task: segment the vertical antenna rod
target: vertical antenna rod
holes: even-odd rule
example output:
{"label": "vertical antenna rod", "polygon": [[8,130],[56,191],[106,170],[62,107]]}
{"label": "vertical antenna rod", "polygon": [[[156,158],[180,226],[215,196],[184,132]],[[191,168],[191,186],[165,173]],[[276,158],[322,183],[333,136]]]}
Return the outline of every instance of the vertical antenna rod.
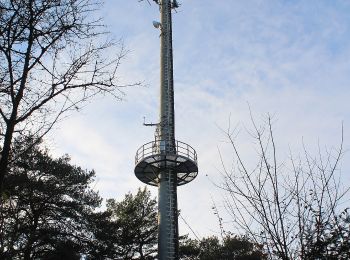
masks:
{"label": "vertical antenna rod", "polygon": [[173,8],[179,6],[175,0],[154,0],[159,6],[161,19],[161,23],[154,22],[154,26],[161,29],[160,74],[160,109],[159,120],[155,135],[155,141],[147,143],[138,149],[135,158],[135,175],[143,182],[154,186],[158,186],[158,259],[163,260],[178,260],[178,221],[177,198],[177,186],[186,184],[194,179],[198,175],[197,156],[196,151],[189,145],[179,141],[175,140],[174,100],[173,67],[172,32],[172,20],[171,13]]}

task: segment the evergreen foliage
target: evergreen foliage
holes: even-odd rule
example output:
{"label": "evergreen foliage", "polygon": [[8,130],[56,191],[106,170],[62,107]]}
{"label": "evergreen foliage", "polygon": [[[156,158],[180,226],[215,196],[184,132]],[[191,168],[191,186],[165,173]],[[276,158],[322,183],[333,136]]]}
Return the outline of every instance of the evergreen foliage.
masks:
{"label": "evergreen foliage", "polygon": [[101,207],[102,198],[90,186],[94,180],[95,172],[85,170],[70,163],[70,159],[68,155],[55,159],[50,156],[47,149],[42,148],[39,142],[33,146],[32,138],[22,138],[15,140],[13,154],[16,159],[11,163],[8,174],[5,179],[7,189],[1,209],[0,222],[1,233],[0,244],[0,259],[79,259],[83,255],[88,259],[154,259],[156,253],[157,235],[157,203],[146,188],[138,190],[136,194],[126,194],[124,199],[118,203],[114,198],[107,201],[107,210],[98,212],[97,210]]}
{"label": "evergreen foliage", "polygon": [[28,139],[17,140],[14,147],[14,152],[20,152],[15,160],[11,165],[9,173],[5,179],[7,190],[1,213],[1,231],[3,235],[0,242],[0,253],[3,259],[41,259],[51,253],[56,254],[63,248],[73,252],[85,252],[94,234],[88,229],[90,216],[95,215],[94,210],[101,205],[101,197],[89,187],[94,179],[95,173],[70,164],[70,158],[66,155],[54,160],[49,154],[47,150],[40,148],[38,144],[28,149],[24,149],[32,141]]}
{"label": "evergreen foliage", "polygon": [[217,236],[212,236],[204,238],[199,241],[198,240],[190,239],[186,236],[181,239],[180,248],[180,259],[197,260],[222,260],[226,259],[233,260],[258,260],[267,259],[267,255],[263,254],[261,245],[255,244],[244,237],[235,236],[231,235],[227,235],[220,240]]}

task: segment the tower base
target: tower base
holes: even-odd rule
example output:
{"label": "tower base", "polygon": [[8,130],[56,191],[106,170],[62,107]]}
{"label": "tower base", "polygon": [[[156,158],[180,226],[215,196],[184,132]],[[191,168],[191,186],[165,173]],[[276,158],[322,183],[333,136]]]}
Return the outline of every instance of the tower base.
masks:
{"label": "tower base", "polygon": [[159,194],[158,198],[158,259],[174,260],[178,260],[178,221],[177,198],[177,190],[176,175],[170,170],[164,170],[159,175],[159,180],[158,190]]}

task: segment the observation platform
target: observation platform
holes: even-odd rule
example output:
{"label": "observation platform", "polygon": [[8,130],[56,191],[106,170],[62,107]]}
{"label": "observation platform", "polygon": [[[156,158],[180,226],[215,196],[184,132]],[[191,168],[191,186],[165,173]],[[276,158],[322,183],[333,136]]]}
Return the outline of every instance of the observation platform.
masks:
{"label": "observation platform", "polygon": [[195,150],[189,145],[180,141],[175,140],[175,151],[173,152],[166,151],[162,146],[162,141],[153,141],[145,144],[137,150],[135,158],[135,175],[140,181],[153,186],[158,186],[159,180],[159,173],[164,170],[172,170],[177,176],[177,186],[186,184],[194,179],[198,173],[197,154]]}

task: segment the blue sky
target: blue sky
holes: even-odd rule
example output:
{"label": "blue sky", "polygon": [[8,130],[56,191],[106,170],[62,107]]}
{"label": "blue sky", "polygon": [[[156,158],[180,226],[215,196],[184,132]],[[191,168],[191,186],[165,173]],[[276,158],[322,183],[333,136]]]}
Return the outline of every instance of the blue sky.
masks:
{"label": "blue sky", "polygon": [[[315,151],[318,145],[331,148],[339,146],[342,121],[344,125],[345,148],[349,150],[350,138],[350,1],[342,0],[295,1],[259,0],[234,1],[230,0],[208,1],[182,0],[180,9],[173,16],[176,135],[178,139],[188,143],[197,150],[199,158],[199,176],[191,183],[179,188],[179,207],[186,220],[200,236],[217,234],[219,227],[211,208],[213,199],[221,210],[222,193],[211,182],[220,182],[220,165],[218,149],[224,152],[227,160],[230,156],[220,129],[227,126],[229,118],[240,130],[237,139],[247,163],[253,163],[256,155],[252,138],[244,132],[249,126],[249,105],[257,121],[262,122],[267,113],[274,115],[274,128],[280,161],[287,160],[290,148],[295,155],[302,150],[302,140],[311,151]],[[141,184],[133,174],[135,152],[139,146],[153,139],[154,128],[142,126],[144,115],[147,121],[156,122],[158,118],[159,84],[159,33],[152,25],[152,20],[158,20],[158,8],[136,0],[108,0],[100,12],[114,38],[122,38],[129,52],[118,73],[123,82],[143,81],[146,86],[126,89],[124,101],[119,102],[109,97],[99,98],[88,104],[81,113],[73,114],[57,126],[50,139],[55,148],[55,154],[69,153],[75,163],[87,168],[94,168],[98,174],[95,187],[104,198],[122,198],[127,191],[135,191]],[[349,170],[349,154],[346,153],[342,162],[342,171],[345,182],[350,183]],[[190,232],[180,220],[180,233]],[[149,187],[153,194],[157,195],[157,188]]]}

